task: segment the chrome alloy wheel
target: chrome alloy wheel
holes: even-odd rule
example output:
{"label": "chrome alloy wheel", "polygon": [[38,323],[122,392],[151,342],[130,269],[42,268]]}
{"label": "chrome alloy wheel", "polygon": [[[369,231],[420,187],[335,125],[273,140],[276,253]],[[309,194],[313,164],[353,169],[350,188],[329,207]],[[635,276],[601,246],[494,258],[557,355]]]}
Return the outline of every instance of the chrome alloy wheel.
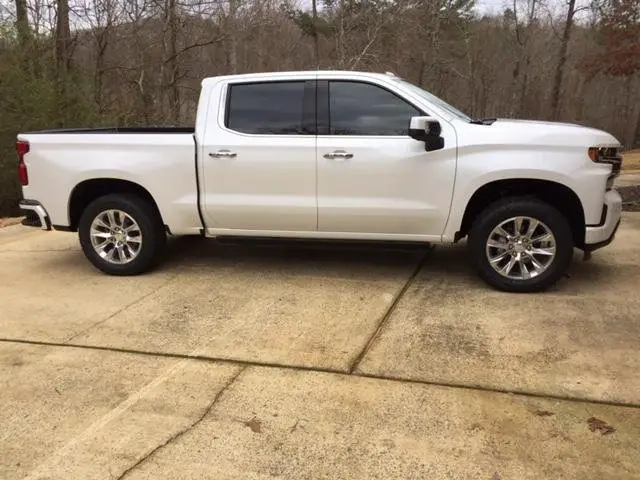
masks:
{"label": "chrome alloy wheel", "polygon": [[515,280],[527,280],[538,276],[547,270],[554,260],[556,252],[556,240],[550,228],[545,224],[534,218],[523,216],[517,216],[505,220],[492,230],[488,237],[486,244],[486,253],[488,261],[494,270],[504,277]]}
{"label": "chrome alloy wheel", "polygon": [[90,227],[90,233],[91,243],[96,253],[103,259],[110,263],[117,264],[125,264],[130,262],[138,256],[142,246],[142,232],[137,222],[128,214],[120,210],[105,210],[98,214],[93,220]]}

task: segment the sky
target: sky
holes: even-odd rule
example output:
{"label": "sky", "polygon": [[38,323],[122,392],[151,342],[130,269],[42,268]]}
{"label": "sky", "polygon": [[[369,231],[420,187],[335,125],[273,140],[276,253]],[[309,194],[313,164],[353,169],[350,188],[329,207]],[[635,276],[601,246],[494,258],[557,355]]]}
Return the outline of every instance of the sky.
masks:
{"label": "sky", "polygon": [[[494,14],[501,12],[506,7],[513,5],[513,0],[476,0],[476,8],[479,13]],[[566,0],[545,0],[545,2],[552,11],[557,14],[565,10]],[[589,0],[577,0],[576,7],[588,6]]]}
{"label": "sky", "polygon": [[503,10],[504,7],[508,0],[476,0],[476,8],[479,12],[484,13],[495,13],[499,11]]}
{"label": "sky", "polygon": [[[513,0],[476,0],[476,10],[481,14],[498,14],[505,10],[504,9],[513,5]],[[563,14],[566,10],[566,6],[567,0],[537,0],[545,5],[545,9],[550,9],[554,16]],[[310,9],[311,0],[297,0],[299,5]],[[576,0],[576,6],[578,7],[587,6],[590,0]],[[520,5],[524,6],[528,0],[516,0]]]}

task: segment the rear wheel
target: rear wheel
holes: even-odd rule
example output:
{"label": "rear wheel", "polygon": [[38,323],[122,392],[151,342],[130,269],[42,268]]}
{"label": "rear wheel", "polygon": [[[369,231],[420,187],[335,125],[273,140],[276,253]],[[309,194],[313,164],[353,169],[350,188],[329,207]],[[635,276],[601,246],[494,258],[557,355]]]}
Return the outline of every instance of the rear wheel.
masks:
{"label": "rear wheel", "polygon": [[143,198],[130,194],[110,194],[95,200],[84,210],[79,223],[79,238],[85,256],[100,270],[111,275],[136,275],[149,270],[155,266],[161,257],[162,251],[166,242],[166,234],[160,217],[154,205]]}
{"label": "rear wheel", "polygon": [[471,230],[469,242],[472,258],[480,276],[489,284],[498,289],[513,292],[531,292],[543,290],[554,284],[564,275],[570,264],[573,254],[573,235],[568,222],[560,212],[550,205],[537,199],[521,198],[510,198],[496,202],[485,209],[476,219]]}

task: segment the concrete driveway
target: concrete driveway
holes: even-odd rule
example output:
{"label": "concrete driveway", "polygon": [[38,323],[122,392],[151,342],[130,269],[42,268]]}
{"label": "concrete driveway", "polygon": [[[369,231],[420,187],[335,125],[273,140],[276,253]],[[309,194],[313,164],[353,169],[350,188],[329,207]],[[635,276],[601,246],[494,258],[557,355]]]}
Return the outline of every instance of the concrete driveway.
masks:
{"label": "concrete driveway", "polygon": [[244,242],[230,245],[196,238],[176,239],[169,244],[167,261],[154,273],[138,277],[112,278],[95,271],[81,254],[76,235],[11,226],[0,231],[0,479],[169,479],[470,478],[474,479],[639,478],[640,467],[640,214],[627,213],[614,243],[585,263],[577,253],[570,275],[548,293],[533,295],[504,294],[487,288],[467,266],[464,246],[438,247],[432,252],[417,246],[334,245],[318,243]]}

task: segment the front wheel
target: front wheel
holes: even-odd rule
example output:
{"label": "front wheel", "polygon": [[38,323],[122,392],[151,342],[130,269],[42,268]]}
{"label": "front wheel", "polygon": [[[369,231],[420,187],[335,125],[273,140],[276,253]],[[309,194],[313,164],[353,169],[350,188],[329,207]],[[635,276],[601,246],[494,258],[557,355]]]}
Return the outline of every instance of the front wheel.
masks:
{"label": "front wheel", "polygon": [[546,289],[555,283],[564,275],[570,264],[573,254],[573,235],[567,219],[554,207],[537,199],[509,198],[495,203],[486,208],[476,219],[470,232],[469,244],[473,261],[481,277],[489,284],[498,289],[511,292],[534,292]]}
{"label": "front wheel", "polygon": [[80,219],[78,231],[80,243],[85,256],[100,270],[111,275],[135,275],[151,269],[159,260],[166,241],[166,234],[160,217],[154,205],[143,198],[129,194],[111,194],[97,199],[87,206]]}

